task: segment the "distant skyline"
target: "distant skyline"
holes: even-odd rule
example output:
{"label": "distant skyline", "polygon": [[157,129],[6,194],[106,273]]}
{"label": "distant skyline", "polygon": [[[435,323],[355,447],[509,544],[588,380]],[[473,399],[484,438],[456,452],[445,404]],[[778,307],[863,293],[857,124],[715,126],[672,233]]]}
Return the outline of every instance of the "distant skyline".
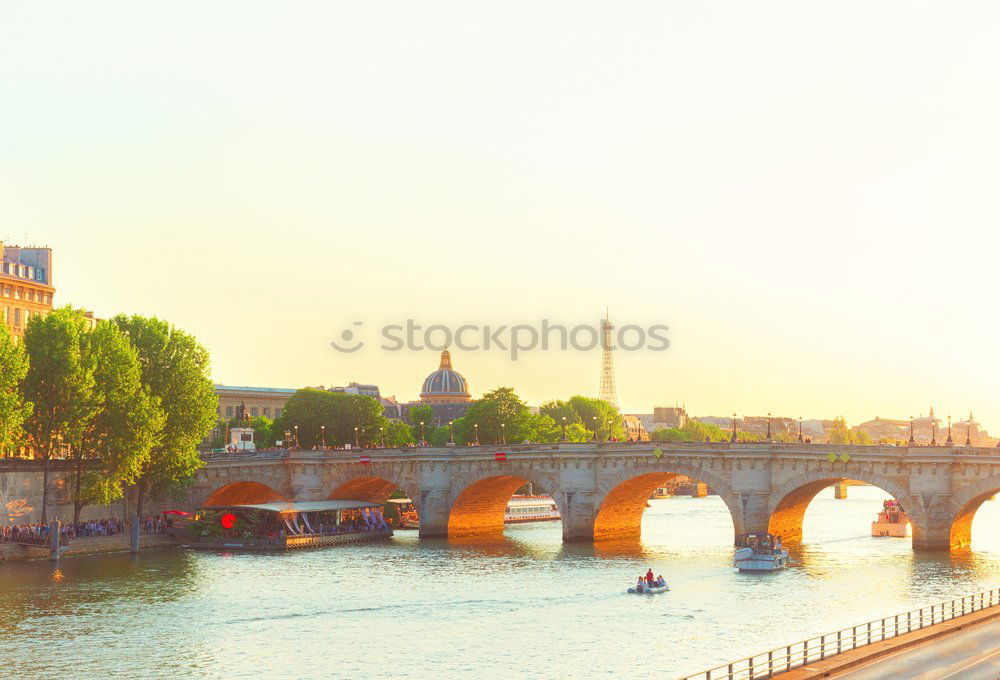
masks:
{"label": "distant skyline", "polygon": [[[240,3],[183,4],[164,10],[127,3],[11,6],[6,10],[0,64],[0,202],[4,207],[0,240],[53,246],[56,303],[83,306],[106,318],[118,312],[156,314],[197,336],[212,351],[214,380],[225,384],[291,387],[369,382],[402,399],[416,398],[422,379],[437,366],[437,351],[337,353],[329,343],[358,320],[369,330],[410,318],[428,324],[597,323],[608,306],[614,323],[667,324],[670,349],[616,353],[617,396],[625,413],[683,402],[693,414],[871,418],[974,413],[991,433],[1000,434],[1000,333],[993,276],[1000,244],[1000,93],[995,86],[1000,6],[896,2],[813,5],[789,2],[766,3],[511,3],[496,7],[449,2],[360,5]],[[508,384],[530,403],[598,392],[601,352],[531,352],[513,363],[507,353],[453,351],[455,367],[469,379],[474,395]]]}

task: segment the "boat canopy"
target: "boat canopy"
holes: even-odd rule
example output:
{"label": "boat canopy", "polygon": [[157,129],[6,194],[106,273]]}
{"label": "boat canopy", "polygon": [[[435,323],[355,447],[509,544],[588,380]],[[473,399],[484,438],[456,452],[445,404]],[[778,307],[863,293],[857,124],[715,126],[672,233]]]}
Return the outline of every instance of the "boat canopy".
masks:
{"label": "boat canopy", "polygon": [[412,500],[409,498],[393,498],[388,500],[385,502],[392,504],[406,505],[412,503]]}
{"label": "boat canopy", "polygon": [[378,504],[364,501],[346,500],[327,500],[325,501],[305,501],[301,502],[285,501],[279,501],[257,504],[237,504],[206,506],[206,509],[234,509],[257,510],[282,514],[320,512],[382,507]]}

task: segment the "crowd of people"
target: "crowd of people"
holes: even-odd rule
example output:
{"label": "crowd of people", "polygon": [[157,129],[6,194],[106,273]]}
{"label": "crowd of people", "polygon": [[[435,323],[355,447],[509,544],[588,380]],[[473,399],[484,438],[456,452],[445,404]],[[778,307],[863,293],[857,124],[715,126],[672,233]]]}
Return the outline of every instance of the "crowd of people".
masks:
{"label": "crowd of people", "polygon": [[[60,526],[61,542],[81,538],[112,536],[126,532],[130,523],[122,519],[108,518],[75,523],[68,523]],[[47,544],[50,531],[50,525],[37,523],[31,524],[20,524],[0,526],[0,543],[18,543]],[[162,533],[169,523],[161,515],[145,517],[140,523],[140,530],[145,533]]]}

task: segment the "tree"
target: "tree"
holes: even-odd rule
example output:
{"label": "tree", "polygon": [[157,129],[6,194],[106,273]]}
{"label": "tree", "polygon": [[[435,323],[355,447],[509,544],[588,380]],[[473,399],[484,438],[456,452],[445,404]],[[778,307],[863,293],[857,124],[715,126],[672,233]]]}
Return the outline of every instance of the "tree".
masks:
{"label": "tree", "polygon": [[398,447],[407,445],[416,442],[411,429],[406,423],[396,420],[390,420],[386,426],[385,439],[387,447]]}
{"label": "tree", "polygon": [[[93,366],[95,415],[85,425],[71,448],[71,458],[75,461],[74,510],[74,523],[79,522],[81,509],[88,503],[109,504],[122,498],[124,490],[135,483],[148,459],[156,436],[164,424],[163,413],[142,382],[142,375],[137,352],[117,325],[103,321],[81,338],[87,365]],[[93,469],[85,472],[85,463],[90,463]]]}
{"label": "tree", "polygon": [[412,435],[415,441],[420,442],[422,438],[427,438],[427,434],[435,427],[434,422],[434,414],[431,406],[424,404],[419,404],[409,408],[408,414],[409,418]]}
{"label": "tree", "polygon": [[593,431],[596,425],[597,439],[604,441],[613,437],[618,440],[623,439],[625,433],[620,414],[611,404],[603,400],[577,395],[571,398],[568,403],[577,414],[584,426]]}
{"label": "tree", "polygon": [[320,445],[324,442],[329,446],[354,445],[356,439],[361,443],[368,444],[379,441],[382,433],[388,426],[381,403],[374,397],[306,388],[296,391],[283,407],[282,414],[272,425],[275,439],[284,437],[283,432],[288,431],[293,442],[297,431],[299,446],[309,448]]}
{"label": "tree", "polygon": [[144,497],[162,498],[180,491],[191,483],[194,473],[202,464],[197,447],[211,429],[216,417],[218,402],[210,375],[210,359],[208,351],[192,336],[157,318],[119,315],[112,320],[126,336],[137,352],[143,386],[150,394],[163,419],[150,454],[136,480],[136,515],[141,516]]}
{"label": "tree", "polygon": [[852,429],[848,427],[845,418],[842,416],[835,419],[832,426],[827,431],[828,439],[830,444],[842,444],[871,445],[872,441],[870,435],[865,431],[855,428]]}
{"label": "tree", "polygon": [[23,399],[20,384],[28,370],[28,358],[22,345],[15,344],[6,324],[0,324],[0,455],[19,447],[23,433],[22,426],[31,413],[33,405]]}
{"label": "tree", "polygon": [[49,486],[48,481],[51,456],[58,446],[79,441],[83,431],[95,416],[100,405],[99,396],[95,393],[93,357],[84,351],[83,346],[88,327],[82,311],[63,306],[44,316],[33,316],[25,331],[24,342],[30,363],[22,382],[24,397],[35,405],[26,423],[26,430],[35,455],[44,461],[41,522],[46,524]]}
{"label": "tree", "polygon": [[515,444],[528,439],[533,435],[534,416],[528,407],[510,387],[500,387],[486,394],[479,400],[470,406],[464,417],[455,422],[457,429],[456,436],[462,441],[469,442],[475,440],[475,427],[477,423],[480,441],[485,443],[500,442],[502,433],[504,441]]}
{"label": "tree", "polygon": [[581,418],[578,412],[567,401],[559,400],[552,400],[542,404],[539,409],[539,414],[549,416],[557,424],[561,425],[563,416],[565,417],[567,425],[581,422]]}

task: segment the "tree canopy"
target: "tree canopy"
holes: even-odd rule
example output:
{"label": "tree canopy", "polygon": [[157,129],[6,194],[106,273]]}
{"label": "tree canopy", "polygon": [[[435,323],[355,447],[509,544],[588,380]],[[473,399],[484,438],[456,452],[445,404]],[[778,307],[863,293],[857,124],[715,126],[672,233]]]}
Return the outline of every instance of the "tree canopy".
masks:
{"label": "tree canopy", "polygon": [[0,324],[0,455],[20,446],[23,433],[22,426],[31,413],[33,404],[24,400],[20,385],[28,370],[28,358],[23,345],[16,344],[5,324]]}

